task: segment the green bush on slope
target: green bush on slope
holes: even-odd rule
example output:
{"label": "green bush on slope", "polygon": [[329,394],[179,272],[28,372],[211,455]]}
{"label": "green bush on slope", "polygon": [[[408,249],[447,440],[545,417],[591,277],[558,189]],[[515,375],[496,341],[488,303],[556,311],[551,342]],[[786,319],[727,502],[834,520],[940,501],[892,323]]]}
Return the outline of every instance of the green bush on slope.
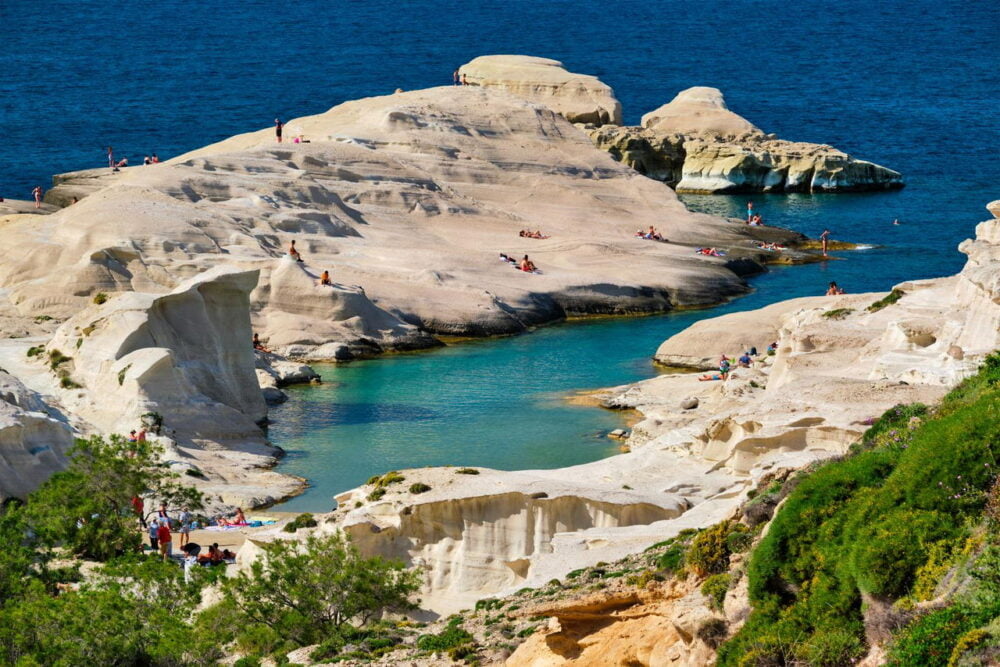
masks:
{"label": "green bush on slope", "polygon": [[[874,423],[854,456],[826,465],[804,479],[788,498],[748,562],[749,592],[754,610],[745,626],[720,649],[718,665],[785,664],[798,660],[814,664],[843,664],[865,652],[862,594],[898,599],[912,592],[918,570],[927,564],[932,551],[956,550],[982,513],[1000,450],[1000,356],[992,354],[979,374],[952,391],[931,418],[923,406],[896,406]],[[981,615],[952,611],[953,616],[972,620],[950,624],[941,643],[950,646],[978,623]],[[913,624],[912,631],[934,620],[932,613]]]}

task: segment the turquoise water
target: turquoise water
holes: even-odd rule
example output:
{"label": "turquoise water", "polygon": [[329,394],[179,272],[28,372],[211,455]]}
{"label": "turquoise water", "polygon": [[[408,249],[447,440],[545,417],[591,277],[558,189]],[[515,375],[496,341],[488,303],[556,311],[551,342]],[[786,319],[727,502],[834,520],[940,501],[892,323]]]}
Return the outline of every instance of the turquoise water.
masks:
{"label": "turquoise water", "polygon": [[[821,293],[829,279],[847,283],[857,291],[880,290],[903,278],[911,259],[920,256],[957,269],[962,263],[958,252],[923,253],[918,249],[895,245],[842,254],[843,260],[806,266],[777,268],[752,280],[755,292],[717,308],[652,317],[574,322],[542,328],[523,336],[463,343],[432,351],[318,368],[326,384],[289,388],[291,401],[272,410],[271,439],[289,452],[278,470],[310,479],[311,489],[281,507],[290,511],[320,511],[332,508],[332,495],[363,483],[371,475],[393,469],[431,465],[471,465],[507,469],[551,468],[587,462],[616,453],[617,448],[604,434],[622,425],[622,415],[601,408],[570,405],[564,398],[580,390],[612,386],[651,377],[656,373],[650,358],[662,340],[704,317],[766,305],[780,299]],[[883,244],[900,228],[889,227],[875,237]],[[695,199],[689,205],[727,205],[726,197],[706,202]]]}
{"label": "turquoise water", "polygon": [[[754,196],[766,221],[816,235],[829,226],[834,237],[880,245],[821,265],[777,270],[752,280],[757,292],[714,311],[550,327],[524,336],[324,369],[328,385],[290,390],[294,400],[274,411],[271,438],[290,452],[281,470],[306,476],[315,487],[287,505],[293,509],[328,509],[332,495],[390,468],[445,463],[517,468],[565,465],[595,459],[614,451],[599,434],[619,424],[616,414],[565,405],[566,392],[639,380],[654,373],[648,360],[661,340],[701,317],[822,291],[831,279],[851,291],[886,290],[899,281],[953,274],[963,263],[955,247],[986,214],[982,205],[998,196],[1000,135],[995,108],[1000,72],[993,44],[1000,27],[998,3],[898,0],[680,2],[637,0],[511,0],[493,3],[305,0],[280,5],[262,0],[222,3],[170,0],[108,4],[95,0],[0,1],[0,61],[5,76],[0,97],[0,196],[27,199],[34,184],[48,185],[51,173],[104,165],[107,144],[135,164],[152,151],[166,158],[273,121],[320,112],[344,100],[450,83],[453,68],[483,53],[523,53],[561,59],[571,71],[595,74],[615,89],[629,124],[691,85],[722,88],[730,107],[764,129],[794,140],[824,142],[903,172],[909,186],[900,192],[864,195]],[[745,197],[684,197],[691,208],[724,215],[742,215]]]}

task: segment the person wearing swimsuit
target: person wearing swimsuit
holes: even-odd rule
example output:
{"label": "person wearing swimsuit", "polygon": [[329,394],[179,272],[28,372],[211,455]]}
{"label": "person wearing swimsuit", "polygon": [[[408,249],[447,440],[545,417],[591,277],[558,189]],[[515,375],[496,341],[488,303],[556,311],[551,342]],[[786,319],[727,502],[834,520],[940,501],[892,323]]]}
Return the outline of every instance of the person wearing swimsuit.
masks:
{"label": "person wearing swimsuit", "polygon": [[282,135],[283,123],[277,117],[274,122],[275,122],[275,131],[277,142],[280,143],[282,142]]}

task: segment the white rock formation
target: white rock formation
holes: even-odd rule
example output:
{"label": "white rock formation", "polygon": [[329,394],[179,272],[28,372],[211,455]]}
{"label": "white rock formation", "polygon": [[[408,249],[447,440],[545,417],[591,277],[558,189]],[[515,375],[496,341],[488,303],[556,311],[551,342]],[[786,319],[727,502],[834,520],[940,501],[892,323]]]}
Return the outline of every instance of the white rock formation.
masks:
{"label": "white rock formation", "polygon": [[49,355],[58,350],[73,359],[64,366],[74,381],[86,390],[68,389],[63,402],[102,433],[126,433],[137,426],[143,413],[160,413],[165,430],[182,443],[263,442],[263,435],[258,425],[268,414],[255,376],[249,312],[249,294],[257,282],[257,272],[220,267],[198,275],[164,295],[130,292],[115,296],[105,303],[89,306],[61,325],[47,347]]}
{"label": "white rock formation", "polygon": [[596,145],[608,151],[617,159],[652,178],[666,182],[680,192],[705,193],[753,192],[839,192],[894,189],[904,186],[902,176],[897,172],[869,162],[855,159],[831,146],[781,140],[764,132],[727,108],[721,90],[698,86],[681,92],[670,102],[642,117],[642,127],[604,127],[587,130]]}
{"label": "white rock formation", "polygon": [[478,57],[459,68],[459,73],[465,76],[469,84],[503,90],[524,99],[544,105],[557,112],[573,123],[587,123],[599,126],[605,124],[621,125],[622,119],[622,108],[612,89],[594,76],[568,72],[560,61],[544,58],[520,55],[491,55]]}
{"label": "white rock formation", "polygon": [[[728,315],[700,324],[664,343],[660,352],[673,363],[698,366],[724,352],[735,357],[751,342],[762,352],[767,342],[778,342],[776,355],[763,357],[751,368],[735,368],[726,381],[700,382],[697,374],[667,375],[605,392],[608,407],[637,409],[643,416],[630,435],[631,452],[593,463],[558,470],[507,472],[481,470],[479,475],[466,475],[449,468],[402,471],[406,479],[376,501],[367,500],[372,487],[363,487],[337,497],[342,507],[321,530],[344,529],[368,552],[396,556],[427,570],[424,606],[442,614],[468,606],[473,598],[507,593],[524,586],[536,586],[598,561],[612,561],[691,527],[701,528],[728,517],[762,475],[845,452],[867,427],[866,423],[897,403],[934,402],[960,380],[973,373],[983,357],[1000,346],[1000,219],[979,224],[976,239],[960,245],[970,260],[957,276],[901,284],[902,298],[874,312],[867,308],[884,294],[866,294],[798,299],[756,311]],[[432,490],[416,495],[406,492],[412,481],[426,483]],[[681,408],[683,398],[698,398],[695,409]]]}
{"label": "white rock formation", "polygon": [[74,440],[69,426],[49,415],[49,408],[36,393],[28,389],[18,380],[4,371],[0,371],[0,501],[13,497],[23,498],[43,482],[52,474],[62,469],[66,463],[65,455]]}
{"label": "white rock formation", "polygon": [[[550,109],[489,88],[466,86],[438,88],[347,102],[321,114],[287,121],[284,144],[276,145],[272,129],[240,135],[161,164],[125,170],[75,204],[48,216],[15,216],[5,220],[6,261],[0,266],[0,287],[23,318],[68,317],[88,304],[96,294],[132,291],[164,294],[197,274],[220,265],[261,270],[261,280],[252,300],[255,329],[275,352],[327,359],[435,344],[427,333],[474,335],[510,333],[574,314],[658,312],[679,305],[713,303],[746,289],[740,273],[759,265],[727,261],[737,257],[764,258],[751,242],[765,231],[686,211],[670,189],[640,176],[595,148],[578,129]],[[529,254],[543,273],[529,275],[497,260],[501,251],[517,257]],[[633,238],[636,230],[654,225],[672,242],[654,243]],[[725,259],[697,256],[692,246],[728,247],[735,252]],[[293,239],[305,260],[305,270],[281,259]],[[310,282],[329,269],[334,286],[323,289]],[[518,237],[526,227],[551,235],[546,241]]]}

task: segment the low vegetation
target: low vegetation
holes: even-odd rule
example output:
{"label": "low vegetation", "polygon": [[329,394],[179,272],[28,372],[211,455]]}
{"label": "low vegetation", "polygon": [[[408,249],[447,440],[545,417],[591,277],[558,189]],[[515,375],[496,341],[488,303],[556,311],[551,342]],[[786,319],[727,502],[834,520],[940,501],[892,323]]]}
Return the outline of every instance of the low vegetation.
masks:
{"label": "low vegetation", "polygon": [[874,302],[867,307],[868,312],[876,312],[890,305],[894,304],[902,298],[906,294],[901,289],[894,288],[888,295],[879,300]]}
{"label": "low vegetation", "polygon": [[[996,471],[1000,454],[1000,355],[991,355],[978,375],[962,383],[933,411],[922,405],[896,406],[875,422],[850,456],[803,475],[770,524],[766,535],[751,555],[747,572],[753,612],[740,631],[720,648],[718,665],[849,664],[867,652],[867,636],[890,636],[889,665],[963,664],[962,659],[1000,653],[1000,632],[994,620],[1000,615],[1000,536],[991,513],[1000,508],[1000,494]],[[921,610],[917,603],[941,597],[936,604]]]}

